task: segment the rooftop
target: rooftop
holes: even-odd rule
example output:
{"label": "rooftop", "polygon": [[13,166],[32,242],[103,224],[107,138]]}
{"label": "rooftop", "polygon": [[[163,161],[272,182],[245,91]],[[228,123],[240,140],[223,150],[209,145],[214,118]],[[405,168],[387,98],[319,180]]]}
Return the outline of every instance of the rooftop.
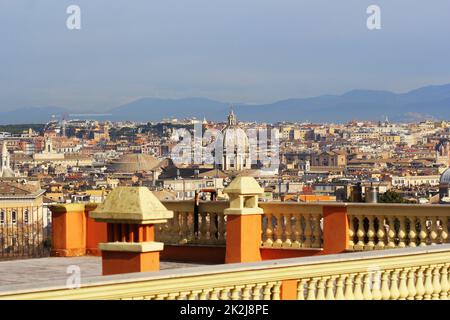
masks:
{"label": "rooftop", "polygon": [[[69,266],[79,266],[83,282],[96,277],[101,276],[101,257],[87,256],[81,257],[57,257],[17,260],[0,261],[0,270],[5,271],[0,273],[0,292],[12,290],[15,286],[30,285],[30,284],[37,285],[41,283],[47,283],[51,281],[54,286],[61,286],[65,285],[67,280],[71,273],[67,271]],[[189,268],[204,265],[204,264],[185,263],[175,262],[161,261],[160,268],[162,270]]]}

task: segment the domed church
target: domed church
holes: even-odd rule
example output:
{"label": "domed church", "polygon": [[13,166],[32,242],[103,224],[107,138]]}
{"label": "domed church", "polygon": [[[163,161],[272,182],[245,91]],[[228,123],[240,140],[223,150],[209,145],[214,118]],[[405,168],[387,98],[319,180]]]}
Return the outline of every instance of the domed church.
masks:
{"label": "domed church", "polygon": [[441,176],[440,181],[439,191],[440,195],[440,202],[443,203],[449,203],[450,205],[450,168],[446,169]]}
{"label": "domed church", "polygon": [[236,116],[231,108],[228,118],[228,123],[222,131],[222,162],[220,165],[221,169],[225,171],[229,170],[234,171],[239,171],[249,169],[251,169],[251,163],[250,144],[246,133],[238,124]]}

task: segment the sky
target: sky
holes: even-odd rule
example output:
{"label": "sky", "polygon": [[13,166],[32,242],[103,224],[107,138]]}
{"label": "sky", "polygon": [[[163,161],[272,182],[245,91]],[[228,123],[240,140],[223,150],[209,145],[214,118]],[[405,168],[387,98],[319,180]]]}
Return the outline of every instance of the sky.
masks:
{"label": "sky", "polygon": [[[38,0],[0,0],[0,111],[10,110],[22,107],[55,106],[81,111],[92,110],[99,111],[118,106],[142,97],[174,98],[204,97],[227,102],[266,103],[283,99],[308,97],[326,94],[341,94],[354,89],[390,90],[396,92],[405,92],[425,85],[450,83],[450,0],[421,1],[415,0],[200,0]],[[374,4],[381,8],[381,30],[368,30],[366,23],[368,6]],[[68,5],[78,5],[81,9],[81,30],[69,30],[66,26]]]}

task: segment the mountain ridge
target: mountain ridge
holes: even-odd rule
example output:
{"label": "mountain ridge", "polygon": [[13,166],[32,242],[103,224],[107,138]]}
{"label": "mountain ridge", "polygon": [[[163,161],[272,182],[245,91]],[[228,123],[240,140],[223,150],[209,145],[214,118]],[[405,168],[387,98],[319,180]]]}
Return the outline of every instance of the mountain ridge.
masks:
{"label": "mountain ridge", "polygon": [[[231,104],[235,110],[239,120],[265,122],[294,121],[337,122],[343,122],[355,119],[364,120],[380,120],[386,116],[395,121],[406,121],[426,119],[450,120],[450,84],[425,86],[403,93],[396,93],[384,90],[369,90],[359,89],[351,90],[340,95],[323,95],[306,98],[290,98],[269,103],[253,105],[242,103],[230,103],[202,97],[197,97],[172,99],[145,97],[111,108],[105,112],[110,116],[103,116],[99,119],[118,121],[157,121],[167,118],[188,118],[195,117],[199,119],[205,118],[216,121],[224,120]],[[49,121],[52,115],[71,113],[67,108],[51,106],[36,108],[32,107],[20,108],[15,110],[0,112],[0,124],[29,123],[40,123]]]}

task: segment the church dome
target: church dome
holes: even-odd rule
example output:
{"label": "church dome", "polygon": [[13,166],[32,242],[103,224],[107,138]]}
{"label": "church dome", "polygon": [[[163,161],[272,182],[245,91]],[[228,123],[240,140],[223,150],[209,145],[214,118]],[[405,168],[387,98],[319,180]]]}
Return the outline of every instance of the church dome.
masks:
{"label": "church dome", "polygon": [[450,168],[443,172],[443,174],[441,176],[440,180],[440,184],[443,185],[449,185],[450,187]]}
{"label": "church dome", "polygon": [[113,171],[120,173],[127,173],[146,172],[151,171],[158,167],[160,162],[155,158],[149,155],[145,154],[125,154],[118,159],[112,162],[109,168]]}

